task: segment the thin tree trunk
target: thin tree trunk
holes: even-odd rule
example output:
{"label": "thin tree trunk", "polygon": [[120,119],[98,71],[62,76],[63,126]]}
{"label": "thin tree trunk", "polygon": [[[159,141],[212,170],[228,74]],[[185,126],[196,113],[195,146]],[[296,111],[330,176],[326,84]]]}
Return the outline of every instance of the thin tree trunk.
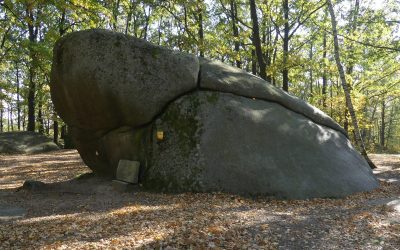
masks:
{"label": "thin tree trunk", "polygon": [[22,120],[22,126],[23,130],[27,130],[26,121],[26,119],[27,111],[25,106],[23,113]]}
{"label": "thin tree trunk", "polygon": [[[143,11],[145,15],[145,28],[142,30],[144,33],[143,39],[146,40],[147,40],[148,33],[148,29],[151,15],[151,9],[149,9],[149,14],[146,13],[146,8],[147,7],[143,6]],[[139,37],[142,37],[142,33],[141,31],[141,36]]]}
{"label": "thin tree trunk", "polygon": [[[352,12],[352,17],[350,25],[351,29],[350,33],[351,32],[353,33],[355,32],[357,27],[357,23],[359,12],[359,0],[356,0],[354,8]],[[355,64],[354,60],[354,55],[355,54],[351,53],[349,55],[349,63],[347,67],[346,72],[349,76],[350,75],[353,73],[354,64]],[[348,51],[352,51],[353,50],[353,46],[351,42],[349,48],[348,46]],[[349,86],[350,88],[350,92],[351,90],[351,86]]]}
{"label": "thin tree trunk", "polygon": [[327,80],[327,67],[326,63],[327,57],[327,36],[326,31],[324,31],[323,38],[323,66],[322,85],[322,103],[323,107],[326,107],[326,98]]}
{"label": "thin tree trunk", "polygon": [[18,130],[21,130],[21,114],[20,91],[19,71],[19,66],[17,61],[16,63],[16,81],[17,85],[16,88],[17,94],[16,92],[17,98],[17,104],[16,102],[17,110],[17,126]]}
{"label": "thin tree trunk", "polygon": [[[370,120],[371,125],[374,121],[375,116],[378,104],[378,102],[376,102],[376,104],[374,106]],[[374,131],[373,130],[374,128],[373,125],[369,131],[369,133],[367,141],[367,145],[369,145],[371,141],[371,137],[372,137]]]}
{"label": "thin tree trunk", "polygon": [[230,8],[232,24],[233,36],[235,40],[234,39],[234,43],[235,57],[236,67],[241,68],[240,51],[239,32],[237,24],[237,5],[235,1],[236,0],[231,0],[230,3]]}
{"label": "thin tree trunk", "polygon": [[[348,113],[349,115],[348,109],[346,97],[345,96],[346,106],[343,113],[344,119],[344,123],[343,123],[344,125],[343,126],[346,133],[349,134],[349,128]],[[349,94],[350,96],[350,93]]]}
{"label": "thin tree trunk", "polygon": [[130,3],[128,12],[126,21],[125,30],[125,34],[128,34],[130,26],[130,23],[131,21],[134,8],[134,0],[131,0]]}
{"label": "thin tree trunk", "polygon": [[[355,31],[357,27],[357,21],[359,9],[359,0],[356,0],[354,9],[352,12],[352,17],[350,22],[351,32]],[[346,74],[350,76],[352,75],[354,66],[354,60],[353,53],[350,53],[350,58],[349,63],[346,69]],[[344,111],[345,120],[344,127],[345,131],[348,133],[349,128],[349,124],[348,117],[349,111],[347,107],[346,107]],[[352,90],[351,81],[349,84],[347,81],[347,85],[349,90],[349,94],[351,95],[351,88]],[[352,51],[353,46],[351,44],[347,50]]]}
{"label": "thin tree trunk", "polygon": [[161,45],[161,40],[162,32],[161,31],[162,17],[160,17],[158,28],[158,45]]}
{"label": "thin tree trunk", "polygon": [[199,44],[199,51],[200,57],[204,57],[204,37],[203,20],[203,10],[202,3],[200,2],[197,4],[199,5],[198,10],[198,26]]}
{"label": "thin tree trunk", "polygon": [[12,103],[10,103],[9,108],[9,131],[13,131],[13,116],[12,107]]}
{"label": "thin tree trunk", "polygon": [[310,45],[309,58],[311,64],[310,65],[309,73],[310,75],[310,95],[309,95],[312,99],[313,95],[313,66],[311,62],[313,61],[313,44],[311,41]]}
{"label": "thin tree trunk", "polygon": [[38,123],[39,121],[38,131],[39,133],[44,134],[44,123],[43,116],[42,105],[42,101],[40,100],[38,104]]}
{"label": "thin tree trunk", "polygon": [[10,105],[8,106],[7,119],[8,117],[7,122],[7,131],[10,132],[10,121],[11,119],[10,112],[11,114],[10,109]]}
{"label": "thin tree trunk", "polygon": [[117,0],[112,2],[115,2],[115,5],[113,7],[113,17],[112,26],[114,31],[117,31],[118,23],[119,10],[120,0]]}
{"label": "thin tree trunk", "polygon": [[333,114],[333,87],[332,80],[331,78],[330,91],[330,115],[332,118]]}
{"label": "thin tree trunk", "polygon": [[257,64],[256,53],[254,49],[252,49],[251,52],[252,68],[252,74],[255,75],[257,74]]}
{"label": "thin tree trunk", "polygon": [[288,63],[289,43],[289,34],[290,30],[289,23],[289,9],[288,0],[283,0],[283,4],[284,22],[284,27],[283,48],[283,61],[282,80],[283,80],[282,85],[282,89],[287,92],[288,92],[289,84],[289,76]]}
{"label": "thin tree trunk", "polygon": [[[279,37],[278,31],[276,31],[276,34],[273,47],[274,47],[272,59],[272,64],[275,64],[277,56],[277,50],[278,50],[276,46],[278,39],[278,35]],[[274,86],[278,85],[276,84],[276,80],[275,76],[271,76],[271,81]]]}
{"label": "thin tree trunk", "polygon": [[348,108],[352,121],[354,129],[355,139],[356,143],[359,147],[363,156],[364,156],[371,168],[377,168],[369,158],[366,151],[364,143],[361,137],[357,119],[352,102],[348,86],[342,64],[341,65],[339,46],[335,15],[333,7],[331,0],[327,0],[328,8],[331,17],[332,29],[334,44],[334,51],[335,59],[339,73],[340,78],[344,92],[346,100],[346,104]]}
{"label": "thin tree trunk", "polygon": [[382,148],[382,150],[385,146],[385,129],[386,125],[385,120],[385,100],[386,99],[382,98],[381,105],[381,121],[380,138],[380,145]]}
{"label": "thin tree trunk", "polygon": [[389,140],[392,136],[392,132],[393,116],[394,107],[392,104],[390,112],[389,120],[387,128],[386,144],[386,148],[388,148],[389,142]]}
{"label": "thin tree trunk", "polygon": [[2,102],[1,100],[0,107],[0,132],[3,132],[4,131],[3,116],[3,107]]}
{"label": "thin tree trunk", "polygon": [[259,70],[260,77],[264,79],[265,80],[267,79],[266,72],[266,64],[263,58],[263,55],[261,46],[261,42],[260,38],[258,21],[256,5],[255,0],[249,0],[250,4],[250,8],[251,14],[252,24],[253,34],[252,41],[255,48],[258,62]]}
{"label": "thin tree trunk", "polygon": [[59,124],[58,122],[56,113],[53,111],[54,112],[53,115],[53,139],[54,143],[58,144],[59,134]]}

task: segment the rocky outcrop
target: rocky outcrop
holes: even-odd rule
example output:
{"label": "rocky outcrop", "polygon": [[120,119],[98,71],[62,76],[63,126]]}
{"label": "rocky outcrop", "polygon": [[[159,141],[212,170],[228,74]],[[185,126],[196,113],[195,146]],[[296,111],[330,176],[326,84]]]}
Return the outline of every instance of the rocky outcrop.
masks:
{"label": "rocky outcrop", "polygon": [[25,153],[30,154],[46,152],[51,151],[58,150],[59,148],[51,139],[39,133],[31,132],[23,131],[25,132],[8,132],[0,133],[0,154],[4,153],[7,154],[16,154]]}
{"label": "rocky outcrop", "polygon": [[378,183],[364,159],[351,145],[342,128],[326,114],[309,104],[244,71],[221,63],[195,57],[190,55],[174,52],[128,36],[103,30],[91,30],[68,34],[55,45],[52,73],[51,92],[57,111],[72,129],[74,141],[85,163],[96,172],[115,176],[119,160],[140,161],[139,181],[147,188],[162,191],[221,191],[241,194],[268,195],[284,198],[340,197],[356,192],[372,190],[377,187]]}
{"label": "rocky outcrop", "polygon": [[67,121],[68,125],[94,131],[115,129],[122,125],[141,126],[152,121],[167,103],[179,96],[191,90],[196,88],[199,69],[199,62],[195,56],[171,51],[161,47],[153,45],[142,40],[103,30],[93,30],[69,34],[57,42],[54,49],[54,57],[52,69],[52,99],[63,119]]}
{"label": "rocky outcrop", "polygon": [[144,181],[148,187],[164,191],[221,191],[245,194],[266,194],[279,197],[301,199],[312,197],[341,197],[356,192],[370,190],[376,186],[376,181],[364,159],[351,145],[346,137],[340,132],[312,122],[307,118],[276,103],[251,99],[229,93],[198,91],[192,94],[183,96],[170,105],[160,118],[156,121],[156,130],[165,132],[165,140],[153,141],[152,162]]}

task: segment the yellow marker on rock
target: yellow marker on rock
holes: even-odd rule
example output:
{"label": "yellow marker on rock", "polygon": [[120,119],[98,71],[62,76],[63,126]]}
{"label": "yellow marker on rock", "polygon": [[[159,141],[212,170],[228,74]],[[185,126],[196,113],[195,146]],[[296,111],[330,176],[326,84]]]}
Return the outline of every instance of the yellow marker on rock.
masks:
{"label": "yellow marker on rock", "polygon": [[164,139],[164,132],[162,131],[157,131],[156,134],[157,141],[158,139],[160,141]]}

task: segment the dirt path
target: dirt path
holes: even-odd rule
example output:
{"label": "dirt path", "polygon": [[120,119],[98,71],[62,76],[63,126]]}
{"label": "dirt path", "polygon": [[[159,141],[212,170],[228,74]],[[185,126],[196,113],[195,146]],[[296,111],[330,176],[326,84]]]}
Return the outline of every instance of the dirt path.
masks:
{"label": "dirt path", "polygon": [[[250,199],[224,194],[184,194],[176,195],[156,194],[140,191],[133,193],[119,193],[113,190],[109,180],[94,178],[85,178],[75,179],[77,175],[89,172],[80,159],[75,150],[65,150],[57,152],[34,155],[0,156],[0,249],[44,249],[143,248],[185,248],[202,249],[206,248],[233,249],[241,248],[264,249],[400,249],[400,211],[396,210],[396,199],[400,199],[400,155],[372,155],[372,159],[379,166],[375,173],[381,180],[381,187],[373,192],[356,194],[345,199],[315,199],[307,201],[277,201],[264,198]],[[40,180],[49,184],[44,188],[31,191],[17,189],[28,179]],[[15,211],[17,216],[4,217],[5,211]]]}

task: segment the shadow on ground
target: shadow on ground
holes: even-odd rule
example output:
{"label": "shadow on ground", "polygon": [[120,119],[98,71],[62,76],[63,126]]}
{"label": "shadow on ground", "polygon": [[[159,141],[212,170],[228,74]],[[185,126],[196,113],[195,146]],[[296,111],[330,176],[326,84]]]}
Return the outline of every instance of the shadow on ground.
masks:
{"label": "shadow on ground", "polygon": [[[398,236],[400,232],[399,213],[387,206],[379,200],[400,198],[400,188],[396,182],[381,181],[381,187],[374,192],[357,194],[344,199],[315,199],[307,201],[281,201],[264,198],[251,199],[224,194],[158,194],[145,192],[140,190],[130,193],[119,193],[113,189],[110,180],[96,177],[76,179],[78,175],[89,172],[75,151],[70,150],[47,154],[12,156],[0,156],[0,171],[5,173],[0,178],[0,205],[22,208],[26,211],[25,217],[0,222],[0,248],[23,248],[27,247],[74,248],[94,247],[157,248],[169,246],[177,248],[229,248],[280,249],[339,248],[398,249],[400,241]],[[379,178],[399,179],[400,156],[391,156],[373,155],[372,159],[378,164],[377,174]],[[35,179],[48,183],[44,189],[32,190],[18,190],[25,179]]]}

